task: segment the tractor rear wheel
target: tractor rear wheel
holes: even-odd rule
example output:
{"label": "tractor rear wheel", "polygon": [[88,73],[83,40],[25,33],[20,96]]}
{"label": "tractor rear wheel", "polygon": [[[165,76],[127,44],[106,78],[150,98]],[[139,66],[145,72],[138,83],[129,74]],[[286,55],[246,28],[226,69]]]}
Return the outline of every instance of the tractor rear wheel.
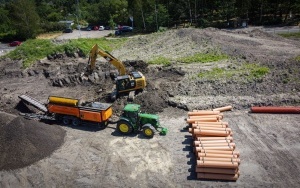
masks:
{"label": "tractor rear wheel", "polygon": [[133,131],[133,127],[131,126],[129,122],[121,120],[121,122],[120,120],[117,124],[117,129],[120,133],[125,134],[129,134]]}
{"label": "tractor rear wheel", "polygon": [[152,138],[154,136],[155,132],[155,128],[150,124],[146,124],[142,126],[142,130],[143,134],[145,137]]}

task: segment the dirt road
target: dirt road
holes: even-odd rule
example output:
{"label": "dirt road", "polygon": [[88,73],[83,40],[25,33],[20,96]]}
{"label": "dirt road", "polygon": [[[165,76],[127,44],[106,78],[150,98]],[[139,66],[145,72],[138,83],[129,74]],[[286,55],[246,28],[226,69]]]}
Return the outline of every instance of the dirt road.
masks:
{"label": "dirt road", "polygon": [[86,38],[97,38],[104,37],[111,33],[114,34],[114,30],[110,30],[96,31],[92,30],[92,31],[73,30],[73,32],[71,33],[65,33],[55,38],[60,40],[65,39],[69,39]]}
{"label": "dirt road", "polygon": [[[192,29],[184,29],[144,36],[138,36],[129,41],[125,46],[111,53],[122,60],[145,60],[135,64],[135,68],[143,72],[147,79],[148,85],[144,92],[136,96],[135,102],[141,104],[145,112],[158,113],[162,125],[170,129],[166,136],[155,135],[154,139],[146,139],[139,134],[123,136],[115,131],[116,124],[112,124],[106,129],[99,131],[92,127],[62,127],[66,132],[64,143],[50,155],[26,167],[7,171],[0,171],[0,187],[203,187],[299,187],[300,159],[299,137],[300,133],[300,116],[296,114],[252,114],[248,112],[252,105],[263,105],[300,106],[299,82],[299,62],[294,59],[300,53],[299,42],[286,39],[257,30],[251,31],[223,31],[210,28],[204,30]],[[87,82],[77,79],[82,66],[86,63],[86,59],[65,57],[52,60],[43,59],[28,69],[21,69],[21,61],[4,60],[0,61],[0,111],[17,115],[21,111],[18,96],[25,93],[46,104],[49,95],[62,96],[108,102],[106,97],[111,89],[113,81],[105,77],[106,73],[114,68],[108,66],[106,62],[97,62],[99,79],[92,78]],[[229,121],[229,127],[234,131],[234,141],[241,155],[240,176],[237,182],[196,180],[195,157],[192,151],[192,139],[186,128],[187,111],[195,109],[210,109],[226,105],[233,105],[233,111],[224,112],[224,121]],[[237,68],[247,62],[256,63],[270,67],[270,72],[261,79],[252,81],[243,78],[248,75],[223,79],[201,79],[196,76],[199,72],[207,71],[216,68]],[[153,57],[165,54],[168,57],[177,57],[206,52],[213,49],[218,49],[234,58],[223,61],[204,64],[195,63],[185,64],[176,62],[170,66],[147,65],[147,61]],[[127,102],[125,98],[119,98],[113,105],[114,115],[113,119],[117,119],[120,111]],[[11,117],[0,119],[0,122],[10,121]],[[133,64],[125,64],[133,68]],[[54,84],[61,81],[61,85]]]}
{"label": "dirt road", "polygon": [[[192,140],[184,128],[185,112],[173,109],[167,109],[160,115],[162,124],[169,128],[169,133],[165,136],[156,136],[150,140],[141,138],[137,135],[124,137],[115,132],[114,124],[102,131],[96,132],[92,130],[81,130],[65,127],[67,134],[64,145],[50,156],[28,167],[8,172],[0,172],[1,179],[0,183],[1,187],[112,187],[197,187],[201,186],[208,187],[222,187],[226,186],[235,187],[298,187],[300,183],[298,176],[300,166],[298,140],[300,132],[299,126],[300,119],[299,115],[273,115],[251,114],[245,111],[225,112],[225,118],[234,132],[235,143],[241,154],[240,179],[236,182],[200,181],[195,179],[194,167],[195,159],[191,149]],[[171,111],[173,116],[169,117]]]}

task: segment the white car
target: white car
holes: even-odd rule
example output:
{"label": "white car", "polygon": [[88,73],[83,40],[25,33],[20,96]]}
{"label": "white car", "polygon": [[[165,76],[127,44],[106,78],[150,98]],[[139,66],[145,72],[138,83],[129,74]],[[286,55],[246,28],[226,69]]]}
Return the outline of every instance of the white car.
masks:
{"label": "white car", "polygon": [[104,26],[99,26],[99,31],[103,31],[104,30]]}

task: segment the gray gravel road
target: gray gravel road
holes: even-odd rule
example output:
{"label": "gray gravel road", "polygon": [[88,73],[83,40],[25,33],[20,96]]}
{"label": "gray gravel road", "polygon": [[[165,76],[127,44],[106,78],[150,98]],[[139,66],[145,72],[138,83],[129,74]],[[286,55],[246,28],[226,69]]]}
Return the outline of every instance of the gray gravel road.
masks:
{"label": "gray gravel road", "polygon": [[114,30],[110,30],[96,31],[86,31],[74,30],[73,33],[65,33],[62,35],[56,38],[57,39],[69,39],[86,38],[98,38],[106,36],[110,33],[114,33]]}

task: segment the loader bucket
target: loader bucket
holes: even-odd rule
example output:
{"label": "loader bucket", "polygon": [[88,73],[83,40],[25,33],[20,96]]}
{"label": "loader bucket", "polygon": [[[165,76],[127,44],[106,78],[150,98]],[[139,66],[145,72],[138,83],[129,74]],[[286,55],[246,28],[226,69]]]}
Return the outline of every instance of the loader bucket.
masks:
{"label": "loader bucket", "polygon": [[166,135],[168,131],[168,129],[166,128],[161,128],[160,135]]}

